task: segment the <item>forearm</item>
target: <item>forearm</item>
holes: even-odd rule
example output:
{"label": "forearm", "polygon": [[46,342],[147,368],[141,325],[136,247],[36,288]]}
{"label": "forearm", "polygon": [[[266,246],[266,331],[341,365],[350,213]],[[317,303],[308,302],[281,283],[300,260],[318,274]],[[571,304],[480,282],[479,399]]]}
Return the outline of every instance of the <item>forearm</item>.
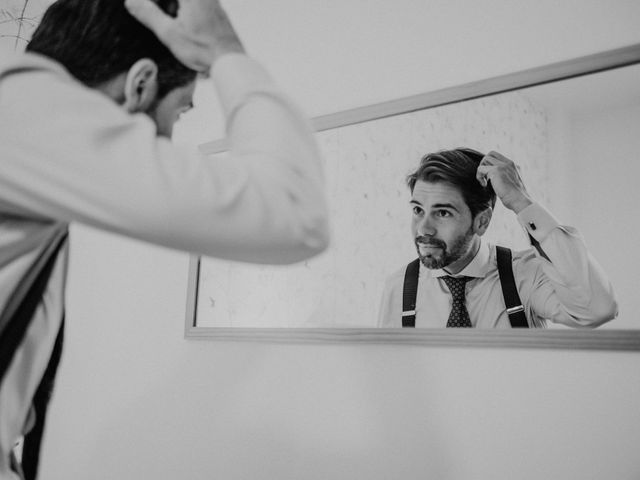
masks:
{"label": "forearm", "polygon": [[251,171],[251,181],[254,185],[253,191],[263,216],[282,223],[281,227],[277,227],[278,223],[273,223],[271,228],[283,228],[292,241],[313,246],[313,250],[321,251],[326,247],[328,240],[328,208],[320,153],[309,121],[283,92],[277,88],[265,70],[258,64],[244,55],[227,55],[218,62],[212,71],[223,109],[227,117],[227,137],[230,163],[245,163]]}
{"label": "forearm", "polygon": [[519,220],[523,223],[533,242],[541,265],[542,275],[534,289],[532,296],[536,313],[553,321],[572,326],[597,326],[614,318],[617,314],[617,304],[611,284],[603,269],[588,251],[582,237],[574,228],[559,225],[555,219],[539,205],[535,204],[519,214]]}
{"label": "forearm", "polygon": [[[66,222],[78,222],[168,247],[221,258],[267,263],[289,263],[307,258],[323,250],[328,242],[327,209],[318,151],[304,120],[297,124],[299,117],[284,104],[256,92],[261,90],[257,84],[240,95],[239,107],[230,127],[234,146],[228,158],[220,160],[203,157],[193,149],[177,148],[165,139],[156,137],[153,123],[144,115],[130,116],[100,93],[80,88],[69,78],[43,73],[23,76],[3,85],[7,96],[2,99],[2,111],[14,115],[0,134],[4,161],[0,184],[0,203],[18,214]],[[273,111],[285,119],[276,125],[264,119]],[[34,62],[45,68],[49,62]]]}

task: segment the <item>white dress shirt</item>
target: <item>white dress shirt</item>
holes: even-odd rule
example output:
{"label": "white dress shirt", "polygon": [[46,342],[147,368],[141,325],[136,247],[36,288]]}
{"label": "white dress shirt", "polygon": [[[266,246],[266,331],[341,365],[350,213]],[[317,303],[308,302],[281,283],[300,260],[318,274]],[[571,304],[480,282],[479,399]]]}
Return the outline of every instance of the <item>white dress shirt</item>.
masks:
{"label": "white dress shirt", "polygon": [[[580,235],[574,228],[560,225],[555,218],[540,205],[534,203],[520,212],[517,218],[532,238],[539,243],[542,253],[536,248],[513,252],[513,270],[516,284],[530,327],[545,327],[548,321],[572,327],[596,327],[614,318],[617,314],[617,304],[612,287],[605,273],[588,252]],[[471,277],[466,286],[466,305],[472,325],[477,328],[511,328],[505,305],[497,268],[495,246],[483,241],[476,255],[466,267],[455,276]],[[428,269],[421,264],[416,302],[416,327],[445,328],[451,310],[452,298],[442,276],[449,275],[442,269]],[[388,278],[381,301],[378,319],[378,328],[393,328],[402,326],[402,300],[405,266]]]}
{"label": "white dress shirt", "polygon": [[[211,74],[227,119],[229,154],[225,159],[211,160],[194,149],[176,148],[169,140],[157,137],[154,123],[144,114],[131,115],[104,94],[79,84],[60,65],[44,57],[30,53],[0,60],[0,313],[47,243],[72,221],[172,248],[225,259],[282,264],[306,259],[326,248],[328,237],[328,212],[319,152],[309,123],[289,100],[276,88],[263,68],[245,55],[227,54],[214,63]],[[59,255],[43,298],[0,386],[0,480],[15,478],[8,465],[9,453],[24,430],[32,398],[48,362],[62,318],[68,247],[64,245]]]}

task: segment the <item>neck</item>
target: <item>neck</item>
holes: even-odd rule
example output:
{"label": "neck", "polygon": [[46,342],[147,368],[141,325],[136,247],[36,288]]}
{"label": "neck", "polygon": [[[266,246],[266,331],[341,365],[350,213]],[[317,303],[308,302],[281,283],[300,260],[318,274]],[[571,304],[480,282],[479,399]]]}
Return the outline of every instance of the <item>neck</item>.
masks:
{"label": "neck", "polygon": [[126,74],[120,74],[112,79],[102,83],[96,86],[95,89],[101,92],[109,97],[117,103],[117,104],[122,105],[125,100],[124,88],[126,80]]}
{"label": "neck", "polygon": [[468,266],[475,257],[480,247],[480,236],[475,235],[470,243],[466,253],[460,258],[454,262],[446,266],[443,270],[449,274],[454,275],[458,273]]}

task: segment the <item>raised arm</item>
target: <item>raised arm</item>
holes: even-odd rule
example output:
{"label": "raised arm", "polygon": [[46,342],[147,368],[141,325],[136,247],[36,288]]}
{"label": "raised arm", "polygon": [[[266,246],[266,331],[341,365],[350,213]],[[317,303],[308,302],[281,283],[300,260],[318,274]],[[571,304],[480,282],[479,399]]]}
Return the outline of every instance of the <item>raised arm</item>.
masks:
{"label": "raised arm", "polygon": [[232,53],[244,53],[244,48],[226,13],[217,0],[181,0],[176,17],[168,16],[151,0],[125,0],[125,6],[132,15],[153,32],[169,49],[178,60],[186,66],[202,73],[208,73],[215,61],[225,54]]}
{"label": "raised arm", "polygon": [[506,207],[516,213],[520,222],[527,232],[534,248],[536,258],[522,263],[516,271],[516,275],[529,277],[522,280],[531,288],[529,308],[538,317],[573,327],[594,327],[613,319],[617,314],[617,304],[612,286],[605,272],[589,252],[580,234],[574,228],[562,225],[529,195],[519,174],[517,166],[508,158],[496,152],[490,152],[482,161],[478,170],[478,179],[482,182],[490,181],[497,195]]}
{"label": "raised arm", "polygon": [[[300,260],[323,250],[328,242],[327,209],[319,154],[308,122],[293,103],[275,87],[265,71],[247,58],[232,54],[244,54],[244,48],[219,0],[182,0],[175,18],[166,15],[151,0],[126,0],[126,5],[132,15],[153,31],[182,63],[213,78],[226,116],[230,156],[221,169],[231,170],[232,182],[217,182],[225,198],[233,197],[233,207],[226,202],[227,222],[235,216],[250,224],[250,229],[240,228],[227,255],[238,258],[279,263]],[[238,166],[244,163],[250,170],[238,171]]]}
{"label": "raised arm", "polygon": [[144,114],[131,115],[100,92],[83,87],[54,62],[33,55],[6,67],[2,74],[0,102],[2,127],[3,171],[0,180],[0,206],[7,212],[63,222],[77,222],[168,247],[226,259],[264,263],[289,263],[306,259],[324,250],[329,242],[328,213],[321,159],[310,124],[258,63],[248,57],[227,17],[216,0],[182,0],[177,18],[166,17],[148,0],[131,0],[128,7],[160,36],[180,60],[206,74],[216,86],[227,122],[229,153],[224,159],[207,158],[193,149],[177,148],[166,139],[157,137],[154,123]]}

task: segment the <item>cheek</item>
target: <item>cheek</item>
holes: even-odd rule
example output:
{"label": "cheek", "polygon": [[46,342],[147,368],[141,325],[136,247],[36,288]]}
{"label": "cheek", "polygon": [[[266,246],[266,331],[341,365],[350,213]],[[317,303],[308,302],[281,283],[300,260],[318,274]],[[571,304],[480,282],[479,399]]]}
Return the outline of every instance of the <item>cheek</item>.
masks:
{"label": "cheek", "polygon": [[168,125],[174,123],[177,119],[181,110],[181,104],[178,98],[174,98],[170,93],[166,98],[160,101],[157,109],[157,113],[160,120],[163,124]]}
{"label": "cheek", "polygon": [[425,233],[423,228],[422,228],[424,220],[423,218],[413,215],[412,217],[410,226],[411,234],[415,237],[424,233]]}
{"label": "cheek", "polygon": [[466,230],[459,225],[454,223],[442,222],[438,229],[438,237],[445,242],[449,247],[459,237],[464,234],[465,231]]}

